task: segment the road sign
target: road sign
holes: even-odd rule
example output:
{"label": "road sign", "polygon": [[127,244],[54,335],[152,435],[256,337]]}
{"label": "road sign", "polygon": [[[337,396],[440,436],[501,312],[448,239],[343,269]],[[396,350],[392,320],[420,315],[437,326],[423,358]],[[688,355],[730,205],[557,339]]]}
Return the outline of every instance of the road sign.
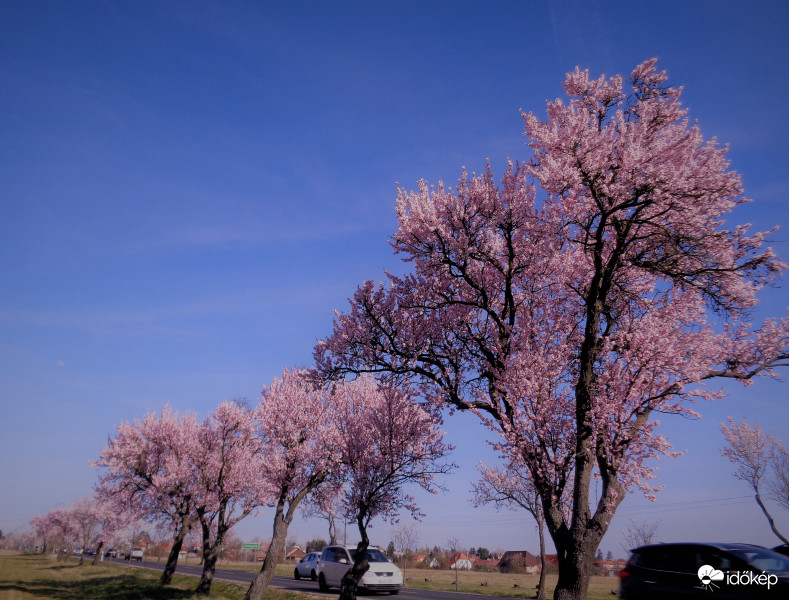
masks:
{"label": "road sign", "polygon": [[246,543],[242,544],[242,549],[254,549],[256,550],[260,548],[260,544],[258,543]]}

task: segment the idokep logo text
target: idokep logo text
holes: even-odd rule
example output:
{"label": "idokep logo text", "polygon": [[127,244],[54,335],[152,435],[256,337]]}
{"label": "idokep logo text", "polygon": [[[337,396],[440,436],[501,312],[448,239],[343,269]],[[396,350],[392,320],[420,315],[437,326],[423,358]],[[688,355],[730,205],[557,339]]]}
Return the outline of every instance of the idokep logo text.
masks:
{"label": "idokep logo text", "polygon": [[766,586],[769,590],[771,586],[777,584],[778,580],[777,575],[764,572],[762,573],[755,573],[751,571],[742,572],[738,571],[724,572],[716,569],[709,565],[704,565],[699,569],[697,574],[704,588],[711,591],[719,587],[715,582],[721,582],[731,586],[753,585]]}

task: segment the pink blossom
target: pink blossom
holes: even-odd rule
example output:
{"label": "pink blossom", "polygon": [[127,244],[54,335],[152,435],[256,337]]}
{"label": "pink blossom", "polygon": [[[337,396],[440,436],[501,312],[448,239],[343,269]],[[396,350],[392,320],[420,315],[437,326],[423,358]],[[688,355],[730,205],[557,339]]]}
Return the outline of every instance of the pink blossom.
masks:
{"label": "pink blossom", "polygon": [[[568,99],[547,103],[547,120],[524,112],[525,131],[532,154],[528,163],[511,163],[498,185],[488,166],[481,174],[463,172],[455,188],[420,181],[416,190],[399,189],[396,208],[399,223],[391,245],[413,269],[402,277],[387,275],[387,284],[362,283],[345,313],[336,313],[333,334],[314,349],[318,368],[334,376],[367,372],[389,374],[409,381],[433,406],[472,411],[498,436],[501,453],[518,453],[540,494],[547,524],[561,557],[559,595],[570,594],[567,582],[588,572],[588,562],[627,491],[637,489],[654,498],[653,459],[675,454],[657,430],[656,414],[695,415],[694,401],[718,398],[721,392],[707,386],[712,379],[733,378],[744,382],[789,364],[789,318],[757,325],[749,321],[759,290],[777,279],[786,267],[765,244],[768,232],[750,233],[746,225],[727,227],[726,220],[733,209],[749,200],[742,195],[741,182],[715,140],[705,140],[680,103],[681,89],[667,86],[667,76],[650,60],[635,68],[628,82],[621,76],[593,78],[578,68],[564,80]],[[591,498],[593,478],[600,482],[600,498]],[[570,519],[561,504],[571,498]]]}

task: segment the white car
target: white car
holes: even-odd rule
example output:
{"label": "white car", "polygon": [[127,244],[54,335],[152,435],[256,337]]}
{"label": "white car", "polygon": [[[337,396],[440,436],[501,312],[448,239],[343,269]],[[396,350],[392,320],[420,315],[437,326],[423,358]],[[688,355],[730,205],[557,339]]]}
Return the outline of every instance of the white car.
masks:
{"label": "white car", "polygon": [[317,579],[318,560],[321,554],[317,552],[310,552],[303,557],[296,565],[294,571],[294,577],[297,581],[302,577],[309,577],[312,581],[316,581]]}
{"label": "white car", "polygon": [[[370,547],[367,551],[367,560],[369,564],[369,568],[359,583],[360,588],[370,591],[385,591],[391,594],[398,594],[403,583],[402,571],[388,559],[380,549]],[[324,548],[318,562],[318,577],[319,587],[322,592],[326,592],[330,588],[340,588],[343,576],[353,565],[356,548],[334,545]]]}

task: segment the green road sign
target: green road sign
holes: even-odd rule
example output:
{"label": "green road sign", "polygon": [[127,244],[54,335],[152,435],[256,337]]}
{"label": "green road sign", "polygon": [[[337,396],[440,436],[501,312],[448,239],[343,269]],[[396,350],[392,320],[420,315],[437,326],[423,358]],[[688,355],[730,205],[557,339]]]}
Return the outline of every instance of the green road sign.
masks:
{"label": "green road sign", "polygon": [[242,549],[256,549],[256,550],[260,548],[260,544],[258,543],[245,543],[242,545]]}

